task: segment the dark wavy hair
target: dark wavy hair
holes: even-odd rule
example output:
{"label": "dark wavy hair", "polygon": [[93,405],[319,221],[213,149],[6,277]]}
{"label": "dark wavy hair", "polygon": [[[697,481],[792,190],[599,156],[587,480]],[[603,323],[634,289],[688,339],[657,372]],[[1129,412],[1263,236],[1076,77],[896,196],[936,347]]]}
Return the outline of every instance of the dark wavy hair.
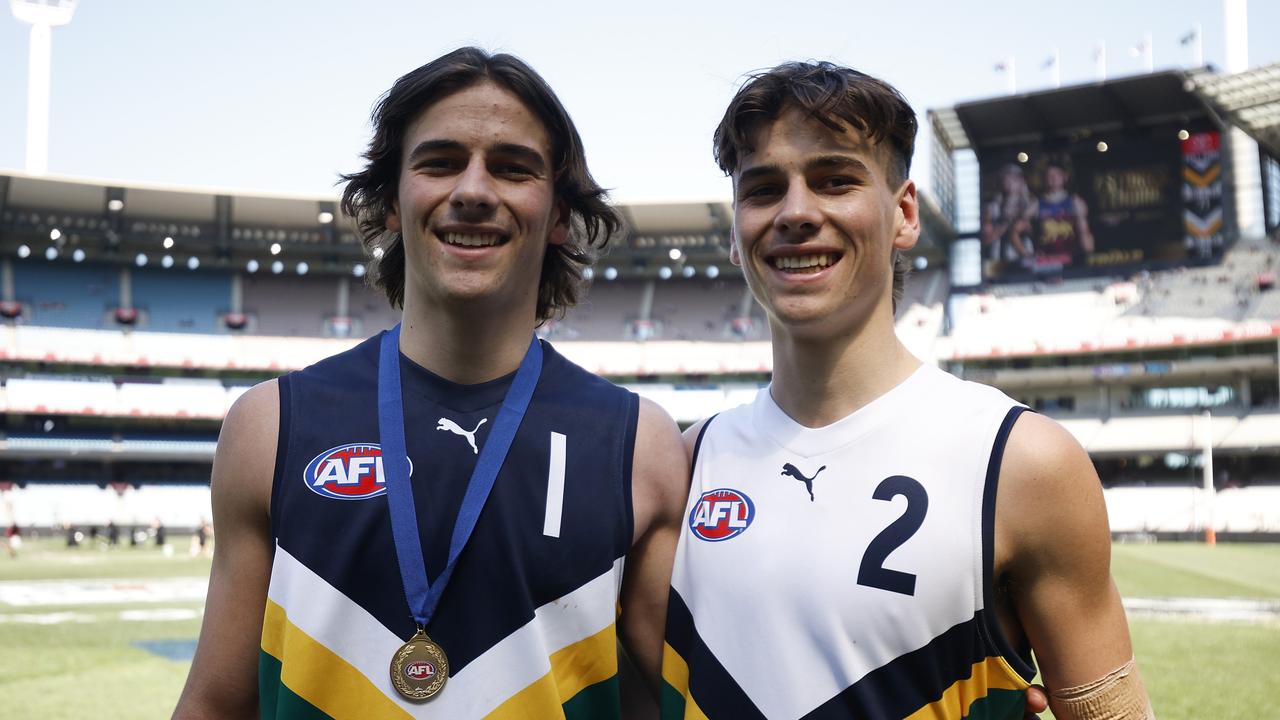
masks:
{"label": "dark wavy hair", "polygon": [[[847,126],[861,132],[876,146],[886,145],[888,150],[887,179],[892,190],[896,189],[908,176],[918,125],[916,115],[902,94],[888,83],[856,70],[826,62],[789,62],[751,75],[733,98],[713,136],[713,151],[716,162],[728,177],[739,169],[742,158],[754,150],[750,139],[762,125],[774,121],[788,108],[799,109],[836,132],[844,132]],[[895,312],[904,290],[905,280],[910,268],[905,256],[895,250],[893,254],[893,304]]]}
{"label": "dark wavy hair", "polygon": [[606,201],[607,192],[594,181],[587,166],[582,141],[570,116],[545,80],[523,61],[509,54],[492,54],[474,47],[461,47],[400,77],[375,106],[371,119],[375,133],[364,156],[366,163],[361,171],[341,177],[346,184],[341,201],[342,211],[355,220],[366,251],[373,255],[366,281],[384,291],[393,307],[404,307],[405,251],[401,233],[387,231],[386,218],[397,196],[404,139],[408,126],[432,103],[483,81],[493,82],[518,96],[544,125],[550,137],[555,200],[565,203],[571,213],[571,230],[567,243],[547,247],[539,283],[537,317],[540,322],[561,315],[577,301],[583,282],[583,269],[593,263],[595,255],[622,227],[622,219]]}

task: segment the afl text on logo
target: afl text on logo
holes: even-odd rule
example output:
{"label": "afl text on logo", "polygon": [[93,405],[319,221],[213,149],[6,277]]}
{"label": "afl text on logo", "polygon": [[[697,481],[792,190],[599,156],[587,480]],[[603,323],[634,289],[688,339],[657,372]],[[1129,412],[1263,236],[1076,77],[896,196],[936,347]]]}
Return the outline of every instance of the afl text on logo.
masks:
{"label": "afl text on logo", "polygon": [[692,533],[701,540],[715,542],[727,540],[743,533],[754,519],[754,504],[743,492],[726,488],[720,488],[704,493],[693,506],[689,516],[689,526]]}
{"label": "afl text on logo", "polygon": [[[328,498],[344,500],[361,500],[380,496],[387,492],[380,445],[367,443],[351,443],[332,448],[319,454],[309,463],[304,471],[304,482],[313,492]],[[409,460],[409,473],[413,472],[412,464]]]}
{"label": "afl text on logo", "polygon": [[427,680],[436,674],[435,666],[428,662],[422,661],[419,661],[406,664],[403,671],[405,676],[411,680],[420,681]]}

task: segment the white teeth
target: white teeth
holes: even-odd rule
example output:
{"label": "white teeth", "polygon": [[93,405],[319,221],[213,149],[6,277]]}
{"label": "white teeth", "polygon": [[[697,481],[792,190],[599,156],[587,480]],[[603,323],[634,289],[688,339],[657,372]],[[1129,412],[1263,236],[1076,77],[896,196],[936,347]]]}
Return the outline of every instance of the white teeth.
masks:
{"label": "white teeth", "polygon": [[496,234],[476,234],[446,233],[442,235],[443,241],[448,244],[466,247],[482,247],[491,246],[499,244],[501,240],[501,236]]}
{"label": "white teeth", "polygon": [[834,255],[827,253],[810,255],[775,257],[772,261],[776,268],[782,270],[810,270],[815,271],[831,265],[834,261]]}

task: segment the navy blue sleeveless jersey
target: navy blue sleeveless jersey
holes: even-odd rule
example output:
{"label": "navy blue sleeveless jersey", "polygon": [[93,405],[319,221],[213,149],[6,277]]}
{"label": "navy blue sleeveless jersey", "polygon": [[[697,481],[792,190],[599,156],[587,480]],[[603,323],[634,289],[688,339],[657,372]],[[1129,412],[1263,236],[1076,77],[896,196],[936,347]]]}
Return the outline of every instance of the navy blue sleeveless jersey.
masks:
{"label": "navy blue sleeveless jersey", "polygon": [[[379,336],[279,380],[281,415],[270,522],[276,545],[263,628],[259,673],[262,716],[279,718],[484,717],[618,717],[616,621],[624,557],[632,538],[630,472],[638,410],[638,397],[576,366],[544,344],[544,365],[535,393],[491,493],[427,631],[448,655],[451,675],[441,695],[423,704],[406,701],[393,690],[388,669],[393,653],[415,630],[403,589],[393,544],[379,444],[376,394]],[[436,376],[401,355],[400,363],[411,479],[428,577],[433,581],[445,566],[450,538],[466,485],[513,376],[465,387]]]}

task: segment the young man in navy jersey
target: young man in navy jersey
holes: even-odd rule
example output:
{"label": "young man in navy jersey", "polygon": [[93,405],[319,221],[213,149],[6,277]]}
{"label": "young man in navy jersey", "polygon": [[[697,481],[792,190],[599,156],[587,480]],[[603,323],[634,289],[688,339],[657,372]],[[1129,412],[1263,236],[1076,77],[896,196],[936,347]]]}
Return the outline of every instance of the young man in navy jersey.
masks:
{"label": "young man in navy jersey", "polygon": [[348,177],[342,205],[377,258],[369,275],[403,313],[398,332],[375,337],[354,349],[249,390],[228,412],[215,457],[212,487],[218,539],[200,642],[175,717],[554,717],[616,717],[619,713],[616,643],[619,637],[644,675],[657,679],[669,574],[688,480],[679,431],[662,409],[581,370],[532,337],[537,325],[574,304],[592,244],[603,245],[621,224],[587,169],[579,134],[553,92],[533,70],[514,57],[464,47],[403,76],[379,103],[365,169]]}
{"label": "young man in navy jersey", "polygon": [[1124,611],[1109,573],[1110,537],[1100,484],[1087,455],[1063,428],[988,387],[961,381],[912,357],[894,334],[894,311],[906,270],[900,256],[915,245],[920,229],[916,187],[907,175],[917,126],[914,113],[896,89],[865,74],[828,63],[787,63],[754,76],[738,91],[715,134],[716,160],[733,182],[734,227],[731,257],[770,319],[774,361],[772,383],[752,403],[696,424],[684,435],[693,459],[693,477],[673,574],[664,663],[663,717],[729,718],[1019,718],[1032,703],[1033,648],[1058,719],[1150,718],[1151,709],[1135,666]]}

